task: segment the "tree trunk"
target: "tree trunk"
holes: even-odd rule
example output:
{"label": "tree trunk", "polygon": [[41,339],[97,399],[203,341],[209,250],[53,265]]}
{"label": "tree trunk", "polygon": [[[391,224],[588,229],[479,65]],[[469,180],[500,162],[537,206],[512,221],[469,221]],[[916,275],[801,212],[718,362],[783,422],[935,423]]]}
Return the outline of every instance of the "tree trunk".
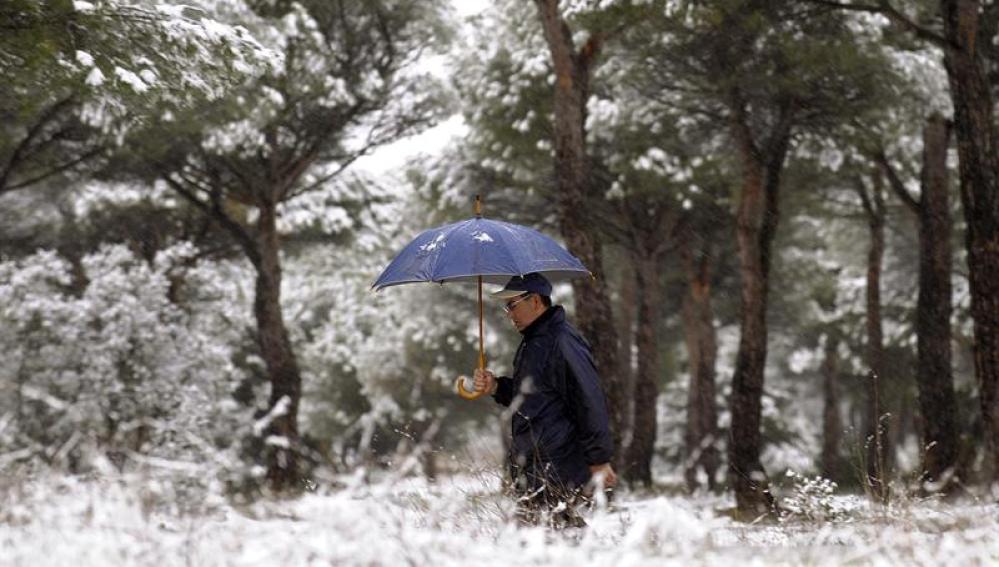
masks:
{"label": "tree trunk", "polygon": [[633,366],[633,349],[635,345],[635,329],[637,317],[638,296],[635,271],[632,260],[628,258],[618,293],[619,299],[613,310],[618,319],[618,373],[624,388],[623,392],[626,397],[625,413],[622,418],[623,430],[621,434],[622,444],[618,449],[625,455],[632,441],[635,405],[634,401],[635,381],[635,374],[636,370]]}
{"label": "tree trunk", "polygon": [[820,462],[821,475],[825,478],[840,481],[843,475],[843,460],[840,453],[842,434],[842,423],[839,407],[839,364],[838,353],[839,339],[837,331],[830,331],[827,335],[824,350],[824,358],[821,367],[821,373],[823,380],[823,396],[824,400],[823,419],[823,433],[822,450]]}
{"label": "tree trunk", "polygon": [[717,447],[718,434],[715,375],[717,348],[712,309],[710,279],[711,253],[704,243],[704,249],[695,251],[691,249],[694,244],[689,237],[684,240],[681,253],[688,284],[688,291],[684,298],[682,313],[690,376],[688,392],[686,427],[684,439],[685,449],[684,477],[688,489],[692,491],[698,487],[697,473],[700,469],[705,473],[710,490],[717,490],[716,474],[720,464],[720,456]]}
{"label": "tree trunk", "polygon": [[960,194],[967,228],[966,241],[971,297],[971,312],[974,323],[974,362],[987,445],[991,454],[991,475],[993,482],[999,482],[999,403],[996,395],[999,384],[999,151],[997,147],[993,104],[983,51],[988,48],[976,44],[980,27],[980,2],[972,0],[940,0],[946,43],[944,61],[948,76],[954,113],[955,132],[960,164]]}
{"label": "tree trunk", "polygon": [[957,460],[959,434],[952,372],[951,337],[950,320],[952,309],[951,265],[952,260],[951,243],[952,226],[946,163],[950,129],[946,120],[937,113],[927,120],[923,135],[923,151],[921,181],[921,196],[918,200],[911,197],[883,153],[879,161],[895,192],[904,204],[917,216],[918,224],[920,261],[916,327],[918,346],[916,374],[920,415],[920,430],[922,450],[922,478],[924,489],[948,491],[957,486],[945,481],[952,476]]}
{"label": "tree trunk", "polygon": [[652,487],[651,463],[654,455],[654,446],[657,430],[657,402],[659,390],[659,375],[661,368],[659,352],[659,329],[661,309],[661,288],[658,262],[653,258],[635,258],[637,288],[639,301],[637,335],[638,365],[635,383],[635,408],[632,440],[628,452],[626,466],[623,470],[631,484],[640,483],[647,487]]}
{"label": "tree trunk", "polygon": [[269,416],[271,420],[266,432],[265,444],[267,448],[267,478],[272,488],[278,491],[297,488],[300,478],[297,454],[299,442],[297,418],[301,392],[301,376],[290,342],[281,309],[281,274],[279,242],[276,225],[276,205],[264,204],[259,207],[257,245],[260,260],[255,264],[257,274],[254,313],[256,318],[259,346],[271,380],[271,391],[269,403]]}
{"label": "tree trunk", "polygon": [[922,416],[923,481],[938,483],[952,474],[957,458],[958,429],[952,370],[950,317],[952,309],[951,265],[952,260],[951,243],[952,226],[946,164],[949,129],[947,122],[938,114],[929,120],[924,132],[923,166],[921,183],[922,193],[918,208],[919,222],[920,267],[916,327],[918,346],[917,380],[920,412]]}
{"label": "tree trunk", "polygon": [[740,275],[741,306],[740,339],[733,377],[732,392],[729,402],[732,419],[728,449],[730,482],[734,489],[739,517],[748,518],[774,513],[776,507],[760,457],[761,449],[761,412],[767,352],[767,329],[766,320],[769,273],[772,245],[779,219],[778,198],[780,178],[790,139],[791,106],[781,107],[781,117],[770,137],[770,143],[764,148],[758,148],[749,129],[745,103],[735,93],[729,104],[733,113],[732,126],[740,160],[742,180],[736,222]]}
{"label": "tree trunk", "polygon": [[768,489],[766,475],[759,458],[761,450],[761,409],[767,346],[766,315],[768,277],[763,248],[769,248],[769,244],[761,241],[762,217],[766,214],[764,181],[761,168],[755,167],[744,173],[740,204],[737,216],[737,234],[740,268],[740,285],[742,308],[739,345],[735,366],[730,403],[732,418],[729,448],[730,481],[734,489],[740,514],[754,516],[771,512],[773,501]]}
{"label": "tree trunk", "polygon": [[903,392],[891,409],[891,419],[884,424],[884,428],[887,433],[885,460],[885,471],[893,471],[898,469],[897,459],[898,455],[897,448],[901,446],[908,434],[915,431],[915,409],[912,403],[913,399]]}
{"label": "tree trunk", "polygon": [[866,287],[866,309],[867,363],[870,373],[867,383],[867,402],[865,414],[865,444],[867,485],[874,497],[883,501],[886,496],[885,471],[885,437],[881,417],[884,412],[882,407],[881,383],[884,379],[884,356],[880,288],[880,282],[884,250],[885,214],[879,175],[874,175],[875,182],[872,195],[868,196],[862,180],[858,180],[858,189],[866,212],[871,240],[868,253]]}
{"label": "tree trunk", "polygon": [[617,372],[617,339],[614,327],[607,323],[614,320],[603,269],[598,223],[588,216],[588,201],[593,198],[593,189],[590,185],[590,168],[586,149],[585,122],[591,67],[603,41],[599,35],[592,36],[577,54],[571,31],[559,13],[558,0],[535,0],[555,73],[554,114],[555,175],[561,231],[568,248],[596,277],[573,280],[577,325],[591,345],[595,361],[608,401],[612,432],[618,464],[622,459],[621,438],[625,428],[626,401],[624,384]]}

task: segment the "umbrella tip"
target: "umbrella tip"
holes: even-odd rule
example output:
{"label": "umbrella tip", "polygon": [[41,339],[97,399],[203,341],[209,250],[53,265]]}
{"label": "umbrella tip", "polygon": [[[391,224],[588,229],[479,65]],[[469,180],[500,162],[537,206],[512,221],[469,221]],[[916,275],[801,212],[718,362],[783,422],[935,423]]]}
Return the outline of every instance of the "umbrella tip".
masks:
{"label": "umbrella tip", "polygon": [[476,218],[481,218],[481,196],[477,194],[475,197],[474,211]]}

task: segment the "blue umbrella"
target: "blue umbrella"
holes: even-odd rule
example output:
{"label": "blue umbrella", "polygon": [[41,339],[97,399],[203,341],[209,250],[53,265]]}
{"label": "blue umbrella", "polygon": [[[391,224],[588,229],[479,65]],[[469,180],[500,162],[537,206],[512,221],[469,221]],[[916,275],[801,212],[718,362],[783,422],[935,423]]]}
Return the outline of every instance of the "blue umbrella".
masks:
{"label": "blue umbrella", "polygon": [[[383,271],[371,287],[377,291],[391,286],[421,282],[476,282],[478,286],[480,339],[479,343],[479,368],[485,368],[482,283],[505,284],[511,277],[536,272],[541,273],[551,281],[560,281],[572,278],[591,275],[579,260],[552,239],[533,229],[525,226],[481,218],[481,202],[477,196],[474,218],[426,230],[409,243]],[[455,385],[459,395],[467,399],[476,399],[484,394],[467,391],[459,380]]]}

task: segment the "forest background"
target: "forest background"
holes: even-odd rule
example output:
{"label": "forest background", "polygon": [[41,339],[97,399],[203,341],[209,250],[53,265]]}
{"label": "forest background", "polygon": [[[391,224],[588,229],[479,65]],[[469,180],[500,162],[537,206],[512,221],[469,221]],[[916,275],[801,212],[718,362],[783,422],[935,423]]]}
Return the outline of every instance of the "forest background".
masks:
{"label": "forest background", "polygon": [[[786,473],[820,476],[885,503],[895,494],[989,494],[999,473],[999,411],[999,160],[994,102],[999,86],[999,4],[993,2],[671,1],[498,1],[467,17],[442,1],[201,1],[175,6],[142,1],[9,0],[0,9],[0,322],[0,469],[10,485],[46,472],[76,476],[142,470],[168,475],[170,500],[193,503],[207,493],[242,499],[342,486],[342,479],[445,475],[500,463],[503,439],[499,408],[454,396],[453,380],[474,368],[478,343],[474,288],[455,285],[368,289],[383,266],[421,229],[471,216],[473,197],[482,195],[486,216],[536,227],[560,239],[597,277],[555,290],[592,345],[612,412],[619,470],[629,490],[717,490],[734,496],[734,514],[747,519],[780,512],[771,484]],[[437,151],[379,168],[388,147],[440,125],[459,123],[458,134]],[[518,338],[497,306],[487,308],[486,350],[495,371],[507,370]]]}

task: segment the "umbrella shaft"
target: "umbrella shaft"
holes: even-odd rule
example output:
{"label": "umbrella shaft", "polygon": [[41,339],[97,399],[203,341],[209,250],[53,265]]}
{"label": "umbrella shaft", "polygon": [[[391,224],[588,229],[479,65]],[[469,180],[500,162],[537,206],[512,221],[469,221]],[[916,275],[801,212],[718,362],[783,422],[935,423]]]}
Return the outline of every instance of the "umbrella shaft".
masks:
{"label": "umbrella shaft", "polygon": [[479,370],[485,370],[484,338],[484,312],[482,292],[482,287],[483,283],[482,276],[478,276],[478,293],[479,315]]}

